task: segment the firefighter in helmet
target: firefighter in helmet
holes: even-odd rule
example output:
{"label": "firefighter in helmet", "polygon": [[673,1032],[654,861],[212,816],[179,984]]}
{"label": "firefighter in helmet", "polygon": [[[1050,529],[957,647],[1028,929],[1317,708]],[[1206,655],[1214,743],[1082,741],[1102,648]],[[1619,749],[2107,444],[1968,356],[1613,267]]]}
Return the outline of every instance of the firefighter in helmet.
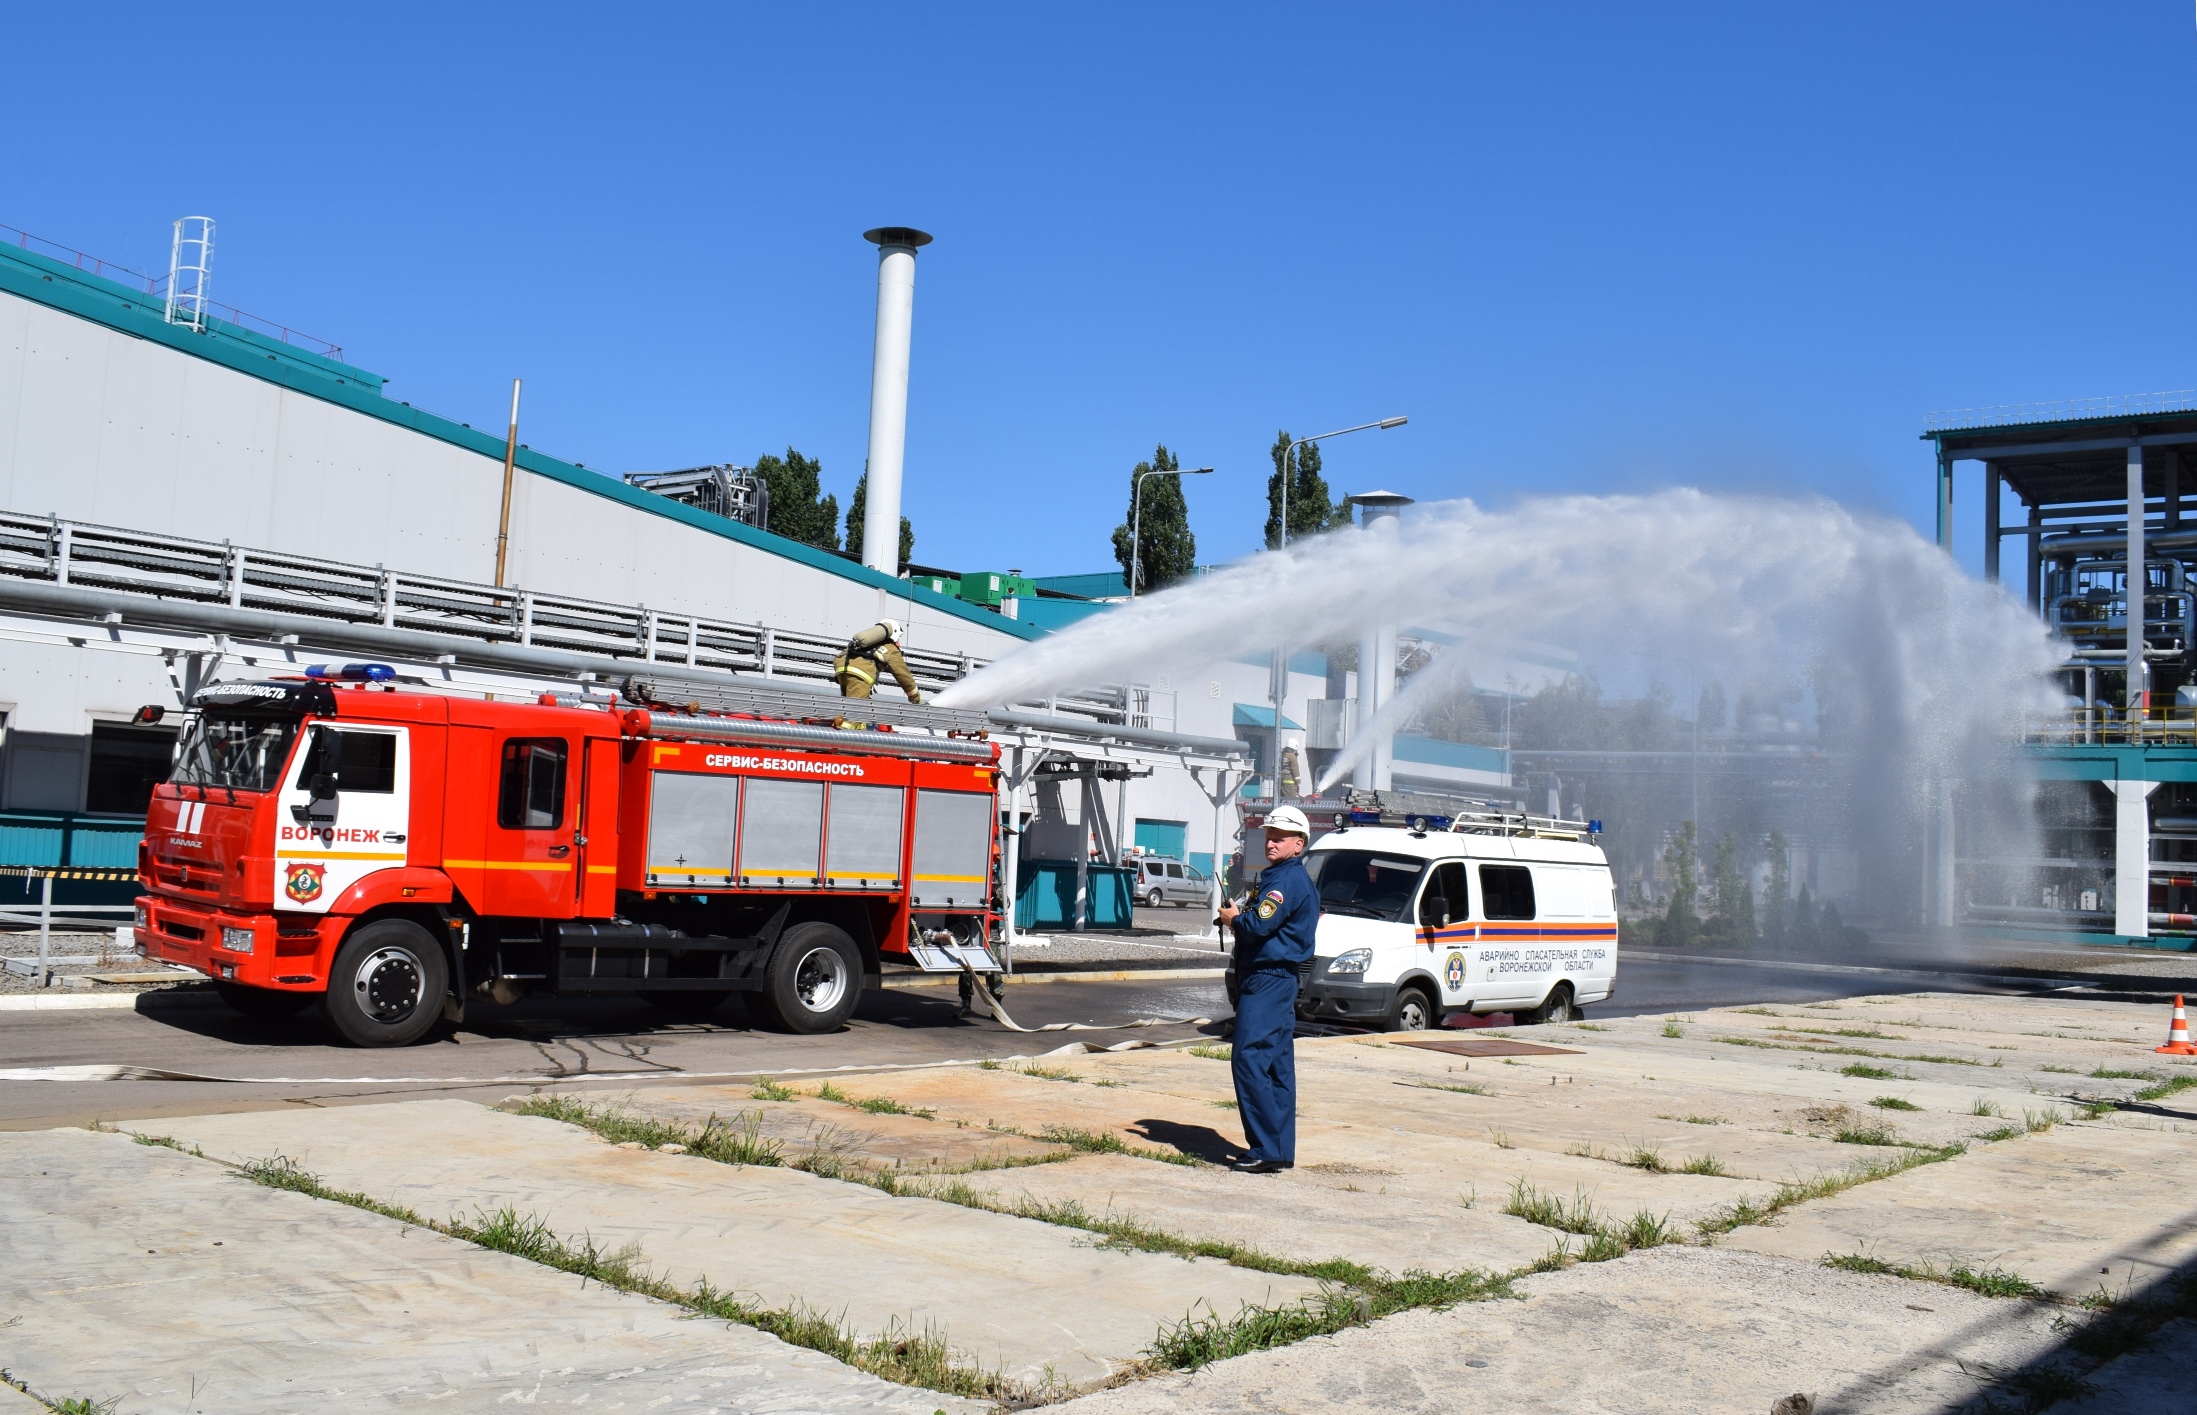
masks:
{"label": "firefighter in helmet", "polygon": [[898,683],[911,703],[921,703],[920,690],[899,649],[904,630],[898,620],[887,618],[862,631],[850,639],[834,661],[833,672],[844,698],[866,699],[872,696],[880,677],[880,670],[889,672]]}
{"label": "firefighter in helmet", "polygon": [[1301,739],[1289,739],[1281,755],[1280,766],[1279,795],[1288,798],[1302,798],[1302,766]]}

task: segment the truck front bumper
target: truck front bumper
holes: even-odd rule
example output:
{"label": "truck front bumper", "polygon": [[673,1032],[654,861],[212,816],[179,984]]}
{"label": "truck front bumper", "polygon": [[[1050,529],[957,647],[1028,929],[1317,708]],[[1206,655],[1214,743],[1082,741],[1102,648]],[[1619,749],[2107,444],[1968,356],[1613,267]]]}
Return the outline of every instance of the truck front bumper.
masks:
{"label": "truck front bumper", "polygon": [[333,956],[330,940],[340,938],[346,920],[330,916],[284,916],[231,912],[218,906],[157,895],[140,895],[135,902],[140,913],[135,930],[136,950],[147,959],[188,967],[214,979],[276,990],[308,992],[325,991],[327,960]]}

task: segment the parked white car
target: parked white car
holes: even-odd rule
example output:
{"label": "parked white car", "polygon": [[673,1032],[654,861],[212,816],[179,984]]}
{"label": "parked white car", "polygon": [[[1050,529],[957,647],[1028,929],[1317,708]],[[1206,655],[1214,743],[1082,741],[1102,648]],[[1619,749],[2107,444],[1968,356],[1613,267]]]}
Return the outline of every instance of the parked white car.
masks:
{"label": "parked white car", "polygon": [[1476,833],[1353,827],[1324,835],[1308,851],[1305,862],[1322,899],[1313,960],[1301,975],[1300,1017],[1405,1031],[1439,1026],[1448,1014],[1510,1012],[1521,1022],[1572,1021],[1582,1006],[1613,997],[1618,943],[1612,875],[1601,848],[1581,832],[1554,830]]}
{"label": "parked white car", "polygon": [[1197,906],[1209,903],[1211,898],[1211,879],[1174,857],[1139,856],[1132,859],[1137,871],[1134,887],[1137,902],[1145,907],[1156,908],[1167,905]]}

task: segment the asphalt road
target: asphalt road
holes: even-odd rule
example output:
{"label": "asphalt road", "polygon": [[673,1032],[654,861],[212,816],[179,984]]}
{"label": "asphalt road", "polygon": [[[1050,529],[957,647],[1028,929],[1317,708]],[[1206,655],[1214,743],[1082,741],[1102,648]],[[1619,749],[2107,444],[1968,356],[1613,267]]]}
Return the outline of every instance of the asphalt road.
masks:
{"label": "asphalt road", "polygon": [[[1076,1043],[1171,1042],[1217,1034],[1230,1011],[1217,979],[1020,983],[1009,990],[1008,1007],[1022,1025],[1077,1024],[1077,1029],[1017,1033],[988,1018],[961,1017],[953,987],[886,991],[865,998],[852,1025],[837,1034],[804,1038],[750,1028],[737,1001],[707,1023],[666,1022],[640,1003],[527,1001],[507,1008],[475,1006],[465,1025],[431,1043],[396,1051],[363,1051],[339,1045],[313,1021],[255,1024],[207,997],[146,993],[135,1010],[0,1011],[0,1069],[122,1065],[185,1073],[209,1079],[15,1080],[0,1082],[0,1130],[297,1104],[337,1104],[439,1093],[495,1100],[543,1084],[598,1086],[606,1096],[656,1081],[694,1081],[1034,1055]],[[2147,998],[2179,987],[2178,981],[2092,972],[2063,955],[2044,968],[2012,960],[1970,961],[1951,968],[1811,965],[1636,957],[1621,959],[1618,996],[1591,1014],[1613,1016],[1923,990],[2022,993],[2083,986],[2102,996]],[[1165,1025],[1125,1026],[1141,1019],[1163,1019]]]}

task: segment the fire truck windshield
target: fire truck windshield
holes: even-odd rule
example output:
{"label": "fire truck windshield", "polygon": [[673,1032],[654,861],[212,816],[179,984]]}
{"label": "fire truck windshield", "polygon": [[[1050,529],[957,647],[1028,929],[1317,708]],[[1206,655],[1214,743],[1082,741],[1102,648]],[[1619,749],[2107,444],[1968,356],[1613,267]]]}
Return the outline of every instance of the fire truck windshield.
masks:
{"label": "fire truck windshield", "polygon": [[181,734],[172,779],[173,783],[265,792],[276,787],[301,722],[299,716],[236,712],[232,710],[206,710],[191,714]]}

